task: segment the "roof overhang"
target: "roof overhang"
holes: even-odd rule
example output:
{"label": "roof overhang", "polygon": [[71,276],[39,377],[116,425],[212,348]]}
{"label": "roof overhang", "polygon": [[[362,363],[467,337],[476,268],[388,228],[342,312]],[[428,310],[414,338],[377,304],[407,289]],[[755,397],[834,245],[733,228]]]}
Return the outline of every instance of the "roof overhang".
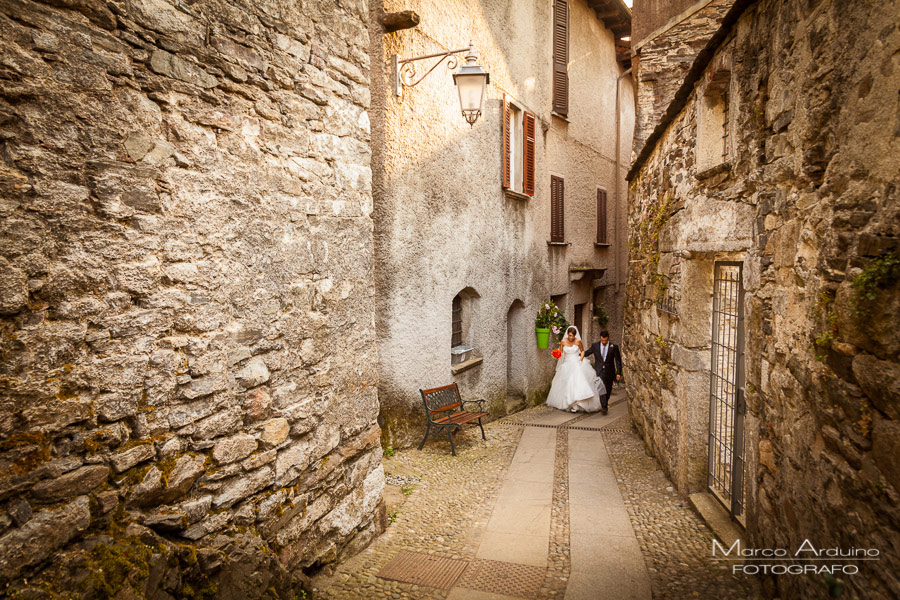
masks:
{"label": "roof overhang", "polygon": [[614,35],[615,39],[616,59],[626,69],[631,66],[631,41],[621,39],[625,37],[630,37],[632,17],[631,9],[621,0],[588,0],[588,4],[595,12],[597,16]]}

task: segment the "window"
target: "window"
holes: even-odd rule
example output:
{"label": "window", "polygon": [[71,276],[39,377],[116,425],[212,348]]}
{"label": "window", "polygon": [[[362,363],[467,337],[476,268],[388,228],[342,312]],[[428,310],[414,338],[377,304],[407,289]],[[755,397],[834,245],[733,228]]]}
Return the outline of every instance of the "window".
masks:
{"label": "window", "polygon": [[551,300],[559,310],[561,310],[565,314],[567,307],[566,305],[567,301],[567,294],[561,294],[557,295],[551,295]]}
{"label": "window", "polygon": [[534,195],[535,119],[534,115],[525,111],[504,96],[503,105],[502,139],[503,145],[502,161],[503,175],[503,187],[530,196]]}
{"label": "window", "polygon": [[451,347],[454,347],[462,345],[462,298],[458,295],[454,297],[452,305],[452,326]]}
{"label": "window", "polygon": [[551,242],[565,242],[564,219],[564,182],[563,178],[551,175]]}
{"label": "window", "polygon": [[730,71],[724,68],[709,72],[707,79],[707,85],[699,99],[698,106],[698,116],[696,154],[697,169],[701,172],[709,169],[729,160],[731,156],[731,142],[729,116],[729,103]]}
{"label": "window", "polygon": [[553,12],[553,105],[552,110],[562,116],[568,116],[568,72],[567,74],[569,31],[568,33],[569,9],[567,0],[555,0]]}
{"label": "window", "polygon": [[478,333],[477,321],[479,295],[472,287],[466,287],[453,298],[451,310],[451,365],[462,367],[461,363],[468,363],[474,360],[479,341]]}
{"label": "window", "polygon": [[597,244],[608,244],[607,231],[607,191],[599,188],[597,192]]}

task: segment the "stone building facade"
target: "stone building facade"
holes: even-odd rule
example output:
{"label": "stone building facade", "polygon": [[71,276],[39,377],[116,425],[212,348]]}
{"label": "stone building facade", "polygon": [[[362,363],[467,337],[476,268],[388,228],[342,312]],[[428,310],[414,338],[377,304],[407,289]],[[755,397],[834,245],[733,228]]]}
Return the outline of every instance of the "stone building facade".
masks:
{"label": "stone building facade", "polygon": [[[861,3],[760,0],[737,2],[692,68],[664,121],[660,122],[629,173],[630,254],[625,332],[630,411],[647,443],[682,492],[713,492],[745,528],[745,547],[796,549],[807,539],[817,548],[875,549],[879,561],[856,561],[860,574],[842,577],[849,593],[861,598],[894,598],[900,595],[900,326],[900,113],[898,109],[900,39],[899,2]],[[784,576],[769,579],[770,593],[782,597],[825,596],[825,577]]]}
{"label": "stone building facade", "polygon": [[[600,327],[591,317],[593,303],[605,306],[611,330],[620,331],[624,280],[625,172],[630,151],[634,104],[629,81],[617,56],[616,39],[627,34],[630,15],[622,2],[475,1],[444,2],[422,0],[384,3],[384,12],[413,10],[421,19],[415,28],[383,34],[381,9],[376,6],[372,21],[373,158],[379,387],[385,443],[401,446],[419,441],[424,432],[424,415],[418,390],[458,382],[464,399],[484,398],[495,415],[545,399],[556,361],[535,346],[534,321],[540,303],[553,297],[584,333],[585,340],[595,339]],[[391,56],[406,58],[466,47],[470,41],[490,79],[482,115],[471,128],[462,117],[452,77],[444,64],[398,98],[393,93]],[[553,22],[558,3],[568,7],[568,115],[553,112]],[[534,116],[533,191],[521,186],[522,121]],[[551,180],[564,182],[564,231],[559,242],[551,242]],[[503,187],[503,106],[510,108],[512,171],[508,188]],[[607,240],[597,245],[598,189],[606,193]],[[474,348],[461,364],[452,364],[451,349],[456,344]],[[459,337],[454,341],[454,305],[458,311]],[[426,61],[417,68],[420,75],[432,65]]]}
{"label": "stone building facade", "polygon": [[735,0],[635,0],[633,8],[635,26],[632,37],[634,79],[639,82],[636,91],[636,123],[634,133],[634,151],[638,153],[670,104],[698,54],[721,25],[722,19]]}
{"label": "stone building facade", "polygon": [[[359,549],[383,529],[383,474],[379,441],[373,290],[367,3],[130,0],[0,1],[0,7],[0,376],[0,585],[59,586],[109,590],[118,575],[145,597],[166,598],[213,590],[230,597],[257,597],[269,588],[288,598],[300,593],[300,574]],[[74,565],[76,577],[52,578],[64,565]],[[51,556],[54,568],[35,576]]]}

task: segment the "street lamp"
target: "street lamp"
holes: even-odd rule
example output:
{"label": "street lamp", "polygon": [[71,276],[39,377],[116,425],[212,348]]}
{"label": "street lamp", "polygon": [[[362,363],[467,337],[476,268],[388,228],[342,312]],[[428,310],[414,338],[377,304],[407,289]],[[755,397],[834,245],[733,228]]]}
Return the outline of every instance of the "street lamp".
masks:
{"label": "street lamp", "polygon": [[[394,54],[394,94],[401,98],[403,87],[413,87],[420,82],[442,62],[447,59],[447,67],[452,70],[458,66],[458,53],[469,52],[465,57],[466,63],[453,76],[458,91],[461,111],[467,122],[472,126],[481,114],[485,95],[486,86],[489,81],[489,73],[485,72],[480,65],[476,64],[477,56],[470,41],[469,47],[421,56],[407,59],[401,59]],[[416,67],[414,62],[431,58],[439,58],[421,77],[416,78]]]}

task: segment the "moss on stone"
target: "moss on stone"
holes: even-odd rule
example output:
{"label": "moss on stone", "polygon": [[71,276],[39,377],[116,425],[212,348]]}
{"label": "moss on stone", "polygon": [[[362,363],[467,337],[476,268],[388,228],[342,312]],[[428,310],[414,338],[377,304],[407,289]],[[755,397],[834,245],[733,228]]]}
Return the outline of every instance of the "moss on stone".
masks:
{"label": "moss on stone", "polygon": [[136,593],[140,593],[139,582],[147,578],[150,571],[150,561],[153,553],[162,549],[147,544],[136,535],[116,539],[109,543],[100,543],[89,549],[81,564],[88,569],[89,574],[81,583],[82,591],[90,591],[93,597],[108,598],[115,597],[126,585],[130,585]]}

